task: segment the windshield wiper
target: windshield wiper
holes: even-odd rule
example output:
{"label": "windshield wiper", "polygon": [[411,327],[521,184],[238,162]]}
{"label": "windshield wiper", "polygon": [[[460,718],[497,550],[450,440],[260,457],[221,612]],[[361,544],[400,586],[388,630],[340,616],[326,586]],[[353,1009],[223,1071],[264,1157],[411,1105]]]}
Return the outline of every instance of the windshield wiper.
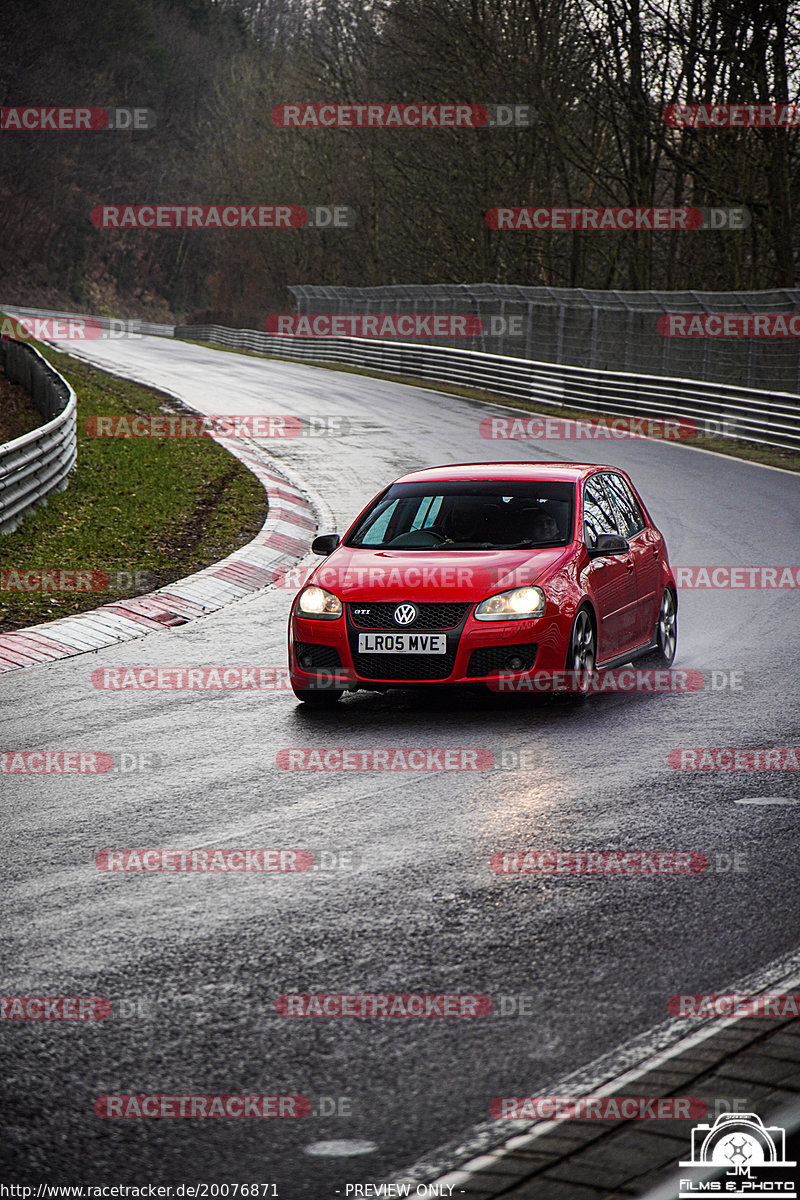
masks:
{"label": "windshield wiper", "polygon": [[513,544],[510,548],[547,548],[563,544],[554,540],[544,541],[538,539],[531,539]]}

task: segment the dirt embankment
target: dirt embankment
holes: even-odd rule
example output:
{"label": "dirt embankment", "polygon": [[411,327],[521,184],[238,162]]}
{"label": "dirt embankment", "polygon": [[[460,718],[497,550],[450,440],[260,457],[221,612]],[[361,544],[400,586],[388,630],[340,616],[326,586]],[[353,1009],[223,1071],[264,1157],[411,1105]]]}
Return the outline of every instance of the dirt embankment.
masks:
{"label": "dirt embankment", "polygon": [[0,367],[0,444],[10,441],[42,425],[44,420],[34,401],[20,385],[11,383],[7,378],[2,367]]}

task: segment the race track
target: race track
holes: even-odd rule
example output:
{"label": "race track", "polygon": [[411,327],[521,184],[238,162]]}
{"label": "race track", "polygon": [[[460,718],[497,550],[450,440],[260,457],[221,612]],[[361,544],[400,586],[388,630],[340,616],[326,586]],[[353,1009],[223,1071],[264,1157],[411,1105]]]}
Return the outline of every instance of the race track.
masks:
{"label": "race track", "polygon": [[[677,772],[667,762],[674,747],[784,747],[800,745],[800,627],[796,589],[681,590],[677,667],[740,674],[740,687],[673,695],[598,695],[580,706],[545,697],[358,692],[330,712],[307,711],[286,691],[113,691],[91,685],[97,667],[283,665],[290,590],[272,586],[207,618],[98,652],[8,674],[2,680],[2,749],[58,749],[155,754],[159,767],[99,777],[2,777],[4,995],[110,996],[116,1014],[101,1023],[8,1022],[0,1044],[7,1111],[6,1170],[17,1182],[270,1182],[283,1200],[328,1200],[347,1184],[383,1178],[488,1119],[491,1097],[546,1094],[555,1081],[665,1022],[671,993],[721,992],[797,948],[799,807],[735,803],[749,796],[798,798],[797,772]],[[607,461],[630,472],[668,542],[672,565],[800,565],[800,478],[656,440],[491,442],[478,435],[487,406],[443,394],[328,370],[233,355],[164,338],[94,342],[82,357],[172,393],[200,411],[348,418],[345,436],[272,440],[264,445],[325,510],[323,532],[342,532],[373,493],[402,472],[439,463],[511,459]],[[105,874],[93,862],[104,847],[294,847],[353,852],[355,868],[287,875]],[[113,1093],[276,1093],[347,1099],[348,1114],[291,1120],[102,1120],[92,1111],[95,1097]],[[679,877],[501,877],[488,868],[493,851],[528,847],[700,851],[712,861],[706,873]],[[496,999],[491,1016],[468,1019],[290,1019],[276,1014],[275,999],[286,992],[480,992]],[[282,747],[480,747],[510,765],[528,751],[523,767],[478,772],[290,772],[275,764]],[[331,1139],[364,1139],[376,1149],[352,1158],[309,1155],[308,1146]],[[529,996],[524,1017],[498,998]]]}

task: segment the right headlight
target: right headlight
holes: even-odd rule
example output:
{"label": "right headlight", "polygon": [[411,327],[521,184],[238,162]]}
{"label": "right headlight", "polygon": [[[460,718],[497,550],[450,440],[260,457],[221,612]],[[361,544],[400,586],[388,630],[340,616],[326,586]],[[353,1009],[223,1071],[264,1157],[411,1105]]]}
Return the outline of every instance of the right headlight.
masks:
{"label": "right headlight", "polygon": [[296,612],[303,617],[327,619],[334,619],[342,616],[343,608],[341,600],[332,593],[316,585],[305,587],[298,600]]}
{"label": "right headlight", "polygon": [[541,588],[534,586],[525,586],[503,592],[489,598],[478,604],[474,614],[476,619],[483,621],[496,621],[528,618],[542,616],[545,610],[545,594]]}

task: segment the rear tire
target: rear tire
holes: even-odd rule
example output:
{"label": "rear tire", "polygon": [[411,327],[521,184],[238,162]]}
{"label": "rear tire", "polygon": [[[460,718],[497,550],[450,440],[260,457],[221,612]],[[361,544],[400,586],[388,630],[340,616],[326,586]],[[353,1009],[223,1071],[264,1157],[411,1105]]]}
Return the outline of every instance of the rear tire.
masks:
{"label": "rear tire", "polygon": [[656,648],[639,661],[644,665],[663,669],[671,666],[675,656],[677,645],[677,607],[674,594],[670,588],[665,588],[663,595],[655,632]]}

